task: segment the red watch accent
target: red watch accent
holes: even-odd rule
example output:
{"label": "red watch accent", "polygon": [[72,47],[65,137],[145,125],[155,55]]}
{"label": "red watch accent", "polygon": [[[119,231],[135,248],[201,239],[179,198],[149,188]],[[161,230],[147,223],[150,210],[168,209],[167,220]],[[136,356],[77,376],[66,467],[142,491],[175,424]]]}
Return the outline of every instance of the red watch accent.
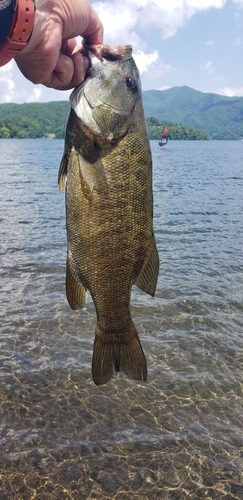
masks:
{"label": "red watch accent", "polygon": [[34,22],[35,5],[33,0],[18,0],[16,12],[15,12],[11,29],[9,36],[4,41],[0,46],[0,66],[7,64],[10,60],[21,52],[26,46],[33,30]]}

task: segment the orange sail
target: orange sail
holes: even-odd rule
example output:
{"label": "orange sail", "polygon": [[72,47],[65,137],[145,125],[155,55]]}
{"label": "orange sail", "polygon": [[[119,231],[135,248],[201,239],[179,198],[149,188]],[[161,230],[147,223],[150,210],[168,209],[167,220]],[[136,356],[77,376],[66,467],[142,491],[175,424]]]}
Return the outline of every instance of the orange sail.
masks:
{"label": "orange sail", "polygon": [[161,136],[161,138],[168,138],[168,126],[164,126]]}

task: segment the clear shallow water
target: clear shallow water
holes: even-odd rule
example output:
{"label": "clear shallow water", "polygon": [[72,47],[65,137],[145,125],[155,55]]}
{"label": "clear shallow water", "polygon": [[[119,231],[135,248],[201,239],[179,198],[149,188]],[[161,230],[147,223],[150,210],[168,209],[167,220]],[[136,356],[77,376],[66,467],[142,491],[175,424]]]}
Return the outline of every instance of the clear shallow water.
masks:
{"label": "clear shallow water", "polygon": [[148,382],[139,384],[119,374],[106,386],[96,387],[91,380],[92,348],[96,321],[94,308],[90,298],[84,311],[72,312],[65,299],[65,275],[66,241],[64,196],[57,190],[57,174],[63,146],[62,141],[22,140],[0,140],[1,182],[0,213],[0,298],[0,496],[1,500],[104,499],[233,500],[243,499],[243,293],[243,142],[171,142],[162,150],[152,141],[154,172],[154,224],[161,262],[157,295],[154,299],[134,288],[131,307],[148,362]]}

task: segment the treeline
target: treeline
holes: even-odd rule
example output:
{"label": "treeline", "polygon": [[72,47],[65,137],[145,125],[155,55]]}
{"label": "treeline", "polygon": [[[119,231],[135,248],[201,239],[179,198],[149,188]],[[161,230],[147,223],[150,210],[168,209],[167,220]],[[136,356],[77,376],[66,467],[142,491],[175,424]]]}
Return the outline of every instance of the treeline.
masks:
{"label": "treeline", "polygon": [[209,136],[205,133],[192,128],[186,127],[167,121],[161,121],[153,117],[146,118],[147,123],[148,131],[150,139],[160,140],[159,139],[163,128],[166,124],[168,126],[169,136],[169,140],[208,140]]}
{"label": "treeline", "polygon": [[[5,104],[0,104],[0,138],[64,138],[67,118],[70,107],[69,101],[56,101],[45,103]],[[186,127],[169,122],[161,121],[152,117],[146,119],[150,139],[159,140],[163,126],[166,124],[169,128],[169,139],[176,140],[202,140],[209,139],[208,135],[195,129]]]}
{"label": "treeline", "polygon": [[69,101],[53,101],[55,102],[43,103],[28,103],[17,105],[19,104],[0,104],[0,138],[40,138],[51,137],[62,138],[64,137],[67,118],[70,106]]}

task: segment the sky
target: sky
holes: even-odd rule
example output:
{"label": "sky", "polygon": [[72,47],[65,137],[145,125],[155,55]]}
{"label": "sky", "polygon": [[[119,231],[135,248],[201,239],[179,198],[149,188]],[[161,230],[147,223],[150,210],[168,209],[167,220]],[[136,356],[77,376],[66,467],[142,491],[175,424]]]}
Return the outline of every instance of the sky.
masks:
{"label": "sky", "polygon": [[[210,92],[230,96],[243,96],[243,0],[110,0],[90,1],[104,24],[104,42],[114,46],[126,44],[132,45],[134,58],[139,69],[141,77],[143,90],[156,89],[163,90],[173,87],[186,85],[202,92]],[[67,100],[71,91],[62,92],[47,88],[41,85],[34,85],[21,74],[13,60],[5,66],[0,69],[0,103],[13,102],[17,103],[30,102],[46,102],[56,100]]]}

